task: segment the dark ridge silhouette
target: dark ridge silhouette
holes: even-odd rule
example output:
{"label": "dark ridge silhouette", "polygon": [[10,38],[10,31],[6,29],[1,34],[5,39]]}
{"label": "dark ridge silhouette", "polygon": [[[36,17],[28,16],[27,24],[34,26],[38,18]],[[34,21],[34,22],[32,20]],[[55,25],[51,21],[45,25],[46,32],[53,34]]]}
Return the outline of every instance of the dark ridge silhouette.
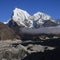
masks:
{"label": "dark ridge silhouette", "polygon": [[46,46],[57,47],[59,47],[60,45],[60,38],[56,38],[52,39],[42,40],[44,41],[40,43],[41,45]]}
{"label": "dark ridge silhouette", "polygon": [[5,24],[1,22],[0,23],[0,40],[4,40],[13,39],[19,38],[19,36],[14,32],[15,31],[10,28]]}
{"label": "dark ridge silhouette", "polygon": [[49,50],[43,52],[39,52],[33,53],[24,58],[23,60],[60,60],[60,48],[58,48],[56,49],[51,51]]}
{"label": "dark ridge silhouette", "polygon": [[57,23],[56,23],[50,20],[48,20],[44,22],[43,26],[46,27],[57,26],[59,24]]}
{"label": "dark ridge silhouette", "polygon": [[[40,52],[32,53],[23,59],[21,60],[60,60],[60,39],[59,38],[57,39],[53,39],[41,40],[44,42],[40,42],[38,43],[37,41],[37,45],[50,46],[55,47],[55,49],[51,50],[45,50],[44,52]],[[36,44],[35,42],[34,44]],[[31,44],[32,44],[32,43],[31,42]]]}
{"label": "dark ridge silhouette", "polygon": [[[55,47],[59,47],[60,45],[60,38],[55,38],[53,39],[52,39],[40,40],[41,39],[37,40],[39,39],[33,40],[30,42],[24,42],[22,43],[23,45],[26,44],[24,45],[32,44],[36,45],[34,44],[39,45],[46,46]],[[28,41],[29,41],[29,40],[28,39]]]}

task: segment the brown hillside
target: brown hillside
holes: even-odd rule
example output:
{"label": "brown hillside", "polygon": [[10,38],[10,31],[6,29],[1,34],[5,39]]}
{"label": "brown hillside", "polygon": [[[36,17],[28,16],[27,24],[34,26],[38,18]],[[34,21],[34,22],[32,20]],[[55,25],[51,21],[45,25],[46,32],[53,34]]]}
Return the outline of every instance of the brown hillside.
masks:
{"label": "brown hillside", "polygon": [[16,34],[14,31],[15,30],[13,30],[7,26],[7,25],[2,23],[1,21],[0,24],[0,40],[5,40],[18,38],[20,37],[17,35]]}

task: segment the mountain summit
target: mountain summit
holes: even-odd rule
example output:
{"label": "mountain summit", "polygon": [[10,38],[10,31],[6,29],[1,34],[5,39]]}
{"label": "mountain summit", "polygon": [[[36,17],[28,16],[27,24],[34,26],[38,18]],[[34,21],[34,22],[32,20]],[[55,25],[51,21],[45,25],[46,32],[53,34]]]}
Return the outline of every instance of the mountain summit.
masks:
{"label": "mountain summit", "polygon": [[34,28],[39,27],[43,24],[44,24],[45,21],[49,20],[53,21],[51,17],[51,16],[48,15],[41,12],[38,12],[31,16],[27,11],[17,8],[16,7],[13,11],[12,20],[17,23],[18,26],[21,26],[30,28]]}

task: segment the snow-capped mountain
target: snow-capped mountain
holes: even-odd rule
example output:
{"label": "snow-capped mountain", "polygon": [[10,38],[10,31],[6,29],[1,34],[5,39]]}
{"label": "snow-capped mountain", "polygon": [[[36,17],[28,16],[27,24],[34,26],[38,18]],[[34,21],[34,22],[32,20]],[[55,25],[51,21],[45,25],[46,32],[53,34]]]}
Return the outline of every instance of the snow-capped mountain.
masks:
{"label": "snow-capped mountain", "polygon": [[41,33],[48,34],[52,34],[50,33],[54,34],[58,34],[55,32],[59,31],[57,32],[60,33],[59,29],[60,31],[60,26],[56,26],[58,25],[55,20],[52,19],[52,17],[44,13],[40,12],[38,12],[31,16],[27,11],[16,8],[13,10],[13,14],[10,21],[9,20],[8,26],[12,28],[12,30],[13,28],[15,32],[20,35],[20,36],[25,34],[36,35],[43,34]]}
{"label": "snow-capped mountain", "polygon": [[32,17],[27,11],[23,10],[19,9],[20,8],[15,8],[13,11],[12,19],[10,19],[17,23],[18,26],[22,26],[30,28],[36,28],[37,26],[37,28],[41,26],[43,24],[44,24],[45,21],[50,20],[55,23],[56,22],[52,20],[51,16],[48,15],[41,12],[39,12],[35,13]]}
{"label": "snow-capped mountain", "polygon": [[[12,20],[15,21],[19,26],[25,26],[26,27],[26,23],[28,23],[29,21],[28,18],[30,15],[25,11],[17,8],[15,8],[15,10],[13,10],[13,16],[12,16]],[[30,22],[31,22],[31,21]]]}
{"label": "snow-capped mountain", "polygon": [[33,15],[34,16],[34,20],[42,19],[43,20],[47,20],[51,19],[51,16],[48,15],[41,12],[38,12]]}

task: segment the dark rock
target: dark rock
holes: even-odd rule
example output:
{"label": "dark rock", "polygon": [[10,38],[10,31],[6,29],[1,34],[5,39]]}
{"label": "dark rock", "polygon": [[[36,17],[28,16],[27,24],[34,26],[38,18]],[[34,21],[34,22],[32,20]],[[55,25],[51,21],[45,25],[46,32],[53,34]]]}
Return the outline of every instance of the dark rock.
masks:
{"label": "dark rock", "polygon": [[44,22],[43,26],[46,27],[56,26],[59,25],[55,22],[50,20],[48,20]]}

